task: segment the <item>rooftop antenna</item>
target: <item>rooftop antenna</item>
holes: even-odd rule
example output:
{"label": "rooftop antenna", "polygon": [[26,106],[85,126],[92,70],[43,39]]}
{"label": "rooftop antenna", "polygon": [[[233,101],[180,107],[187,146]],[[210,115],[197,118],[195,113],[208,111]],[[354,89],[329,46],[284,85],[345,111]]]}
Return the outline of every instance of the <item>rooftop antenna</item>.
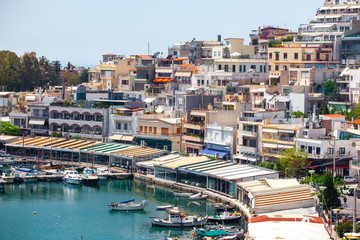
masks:
{"label": "rooftop antenna", "polygon": [[150,55],[150,44],[148,42],[148,55]]}

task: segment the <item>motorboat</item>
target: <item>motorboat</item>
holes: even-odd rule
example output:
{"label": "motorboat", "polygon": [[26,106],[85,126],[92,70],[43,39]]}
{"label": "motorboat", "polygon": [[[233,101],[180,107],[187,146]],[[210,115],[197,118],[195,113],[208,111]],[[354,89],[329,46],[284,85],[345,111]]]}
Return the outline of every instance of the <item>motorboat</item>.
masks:
{"label": "motorboat", "polygon": [[64,175],[63,179],[62,177],[64,183],[72,184],[76,185],[80,185],[82,183],[83,179],[80,175],[76,170],[65,170]]}
{"label": "motorboat", "polygon": [[244,230],[240,228],[232,226],[228,227],[227,227],[223,225],[215,225],[217,226],[213,226],[206,229],[193,229],[195,230],[191,233],[191,237],[190,240],[210,239],[223,240],[233,240],[240,239],[242,238],[244,234]]}
{"label": "motorboat", "polygon": [[187,198],[191,196],[192,195],[194,194],[192,193],[188,193],[174,192],[174,196],[177,197],[182,197]]}
{"label": "motorboat", "polygon": [[180,212],[178,207],[175,207],[167,211],[168,213],[168,217],[164,219],[157,218],[153,218],[152,221],[152,225],[156,226],[169,227],[183,228],[187,227],[191,227],[202,226],[206,224],[208,219],[207,215],[206,217],[200,216],[187,216],[181,213]]}
{"label": "motorboat", "polygon": [[135,199],[131,199],[131,200],[124,201],[119,203],[111,202],[108,206],[110,210],[125,211],[129,211],[144,210],[144,208],[148,205],[148,201],[146,200],[144,200],[140,203],[135,203]]}
{"label": "motorboat", "polygon": [[108,169],[102,168],[97,168],[96,172],[98,177],[99,177],[100,180],[107,180],[108,178],[108,176],[110,172]]}
{"label": "motorboat", "polygon": [[15,162],[12,156],[8,155],[0,155],[0,165],[6,166],[7,165],[11,165],[15,163]]}
{"label": "motorboat", "polygon": [[209,196],[208,195],[204,195],[200,193],[197,194],[193,195],[192,195],[187,198],[190,200],[194,200],[192,201],[199,200],[207,200],[205,199]]}
{"label": "motorboat", "polygon": [[10,173],[10,175],[6,175],[6,173],[2,173],[1,178],[7,183],[14,183],[15,178],[13,173]]}
{"label": "motorboat", "polygon": [[227,211],[225,211],[219,215],[215,216],[210,216],[209,218],[209,222],[238,222],[240,220],[241,216],[241,214],[239,213],[230,213]]}
{"label": "motorboat", "polygon": [[171,208],[173,206],[171,205],[166,205],[164,206],[158,206],[157,205],[156,210],[163,211],[164,211]]}
{"label": "motorboat", "polygon": [[95,174],[93,170],[89,169],[85,169],[84,172],[85,173],[81,175],[83,181],[81,182],[85,185],[97,185],[99,184],[99,180],[100,180],[98,176]]}
{"label": "motorboat", "polygon": [[12,167],[11,170],[14,177],[14,178],[18,178],[24,182],[36,182],[37,180],[37,174],[38,176],[41,172],[38,171],[33,169],[28,168],[24,168]]}
{"label": "motorboat", "polygon": [[221,204],[216,204],[214,208],[215,210],[219,211],[223,211],[227,210],[227,211],[235,209],[234,208],[234,207],[229,205],[223,204],[219,203]]}

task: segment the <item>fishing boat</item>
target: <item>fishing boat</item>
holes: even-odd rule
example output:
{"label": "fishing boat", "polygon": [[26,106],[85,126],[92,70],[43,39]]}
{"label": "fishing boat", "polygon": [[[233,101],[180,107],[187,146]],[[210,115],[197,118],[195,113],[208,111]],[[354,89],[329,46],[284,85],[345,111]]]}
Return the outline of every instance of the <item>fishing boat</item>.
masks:
{"label": "fishing boat", "polygon": [[200,193],[197,194],[193,195],[192,195],[187,198],[190,200],[194,200],[192,201],[199,200],[207,200],[205,199],[209,196],[208,195],[204,195]]}
{"label": "fishing boat", "polygon": [[97,168],[96,170],[97,176],[98,176],[100,180],[107,180],[108,176],[110,172],[110,171],[104,168]]}
{"label": "fishing boat", "polygon": [[210,216],[209,218],[209,222],[238,222],[240,220],[241,216],[241,214],[237,213],[230,213],[227,211],[225,211],[219,215],[215,216]]}
{"label": "fishing boat", "polygon": [[188,193],[174,192],[174,196],[177,197],[185,197],[185,198],[189,197],[193,195],[193,193]]}
{"label": "fishing boat", "polygon": [[234,208],[234,207],[229,205],[223,204],[219,203],[221,204],[216,204],[214,208],[214,209],[218,211],[233,210]]}
{"label": "fishing boat", "polygon": [[171,205],[166,205],[164,206],[158,206],[157,205],[156,210],[163,211],[164,211],[171,208],[173,206]]}
{"label": "fishing boat", "polygon": [[135,199],[130,199],[132,200],[129,200],[118,203],[111,202],[108,206],[110,210],[125,211],[129,211],[144,210],[144,208],[148,205],[148,201],[146,200],[144,200],[140,203],[135,203]]}
{"label": "fishing boat", "polygon": [[233,240],[240,239],[242,238],[244,234],[244,230],[240,228],[232,226],[231,227],[227,227],[223,225],[218,225],[216,226],[210,227],[206,229],[193,229],[195,230],[191,233],[191,237],[190,240],[210,239],[223,240]]}
{"label": "fishing boat", "polygon": [[97,185],[99,184],[99,180],[100,180],[98,176],[96,175],[92,169],[85,169],[84,172],[85,173],[81,175],[83,181],[81,182],[85,185]]}
{"label": "fishing boat", "polygon": [[180,212],[178,207],[175,207],[167,211],[168,213],[168,217],[164,219],[157,218],[153,218],[152,221],[152,225],[156,226],[169,227],[183,228],[187,227],[191,227],[202,226],[206,224],[208,219],[207,215],[206,217],[198,216],[186,216]]}
{"label": "fishing boat", "polygon": [[80,185],[81,184],[83,179],[82,178],[76,170],[65,170],[64,175],[63,179],[62,177],[64,183],[72,184],[76,185]]}
{"label": "fishing boat", "polygon": [[62,164],[58,164],[50,162],[49,164],[44,165],[39,168],[43,170],[58,169],[62,169],[63,167],[63,165]]}

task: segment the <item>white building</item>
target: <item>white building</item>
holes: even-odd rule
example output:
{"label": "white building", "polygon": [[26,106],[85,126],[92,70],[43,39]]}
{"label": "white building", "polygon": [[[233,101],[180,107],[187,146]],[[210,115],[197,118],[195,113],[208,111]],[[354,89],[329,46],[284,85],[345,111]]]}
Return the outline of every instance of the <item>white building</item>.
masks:
{"label": "white building", "polygon": [[235,149],[234,141],[236,141],[236,132],[233,127],[229,126],[223,126],[215,124],[208,124],[206,127],[206,135],[204,141],[206,143],[206,147],[200,154],[212,156],[214,157],[218,152],[220,158],[227,160],[231,160]]}

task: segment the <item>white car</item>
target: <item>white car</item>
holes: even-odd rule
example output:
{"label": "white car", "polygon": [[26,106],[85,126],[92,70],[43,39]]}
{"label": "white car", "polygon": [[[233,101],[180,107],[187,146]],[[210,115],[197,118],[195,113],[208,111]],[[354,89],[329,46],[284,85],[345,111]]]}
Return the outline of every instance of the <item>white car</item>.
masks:
{"label": "white car", "polygon": [[344,179],[343,179],[345,183],[356,183],[359,181],[357,179],[351,176],[344,176]]}

